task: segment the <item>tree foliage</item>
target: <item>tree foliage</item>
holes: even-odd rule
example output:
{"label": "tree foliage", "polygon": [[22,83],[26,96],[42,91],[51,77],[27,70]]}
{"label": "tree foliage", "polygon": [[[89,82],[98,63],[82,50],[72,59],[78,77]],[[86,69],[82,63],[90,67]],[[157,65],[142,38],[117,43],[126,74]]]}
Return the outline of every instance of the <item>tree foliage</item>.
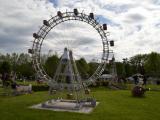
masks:
{"label": "tree foliage", "polygon": [[86,62],[85,58],[80,58],[80,59],[76,61],[77,67],[80,74],[83,78],[84,78],[88,77],[89,67],[88,63]]}
{"label": "tree foliage", "polygon": [[160,54],[153,52],[148,56],[148,58],[146,60],[144,67],[145,67],[147,74],[151,75],[152,76],[156,76],[154,77],[159,76],[160,78]]}
{"label": "tree foliage", "polygon": [[11,71],[11,66],[9,62],[5,61],[3,61],[0,66],[0,73],[2,74],[6,73],[10,73]]}
{"label": "tree foliage", "polygon": [[[141,73],[149,75],[149,76],[160,77],[160,54],[158,53],[153,52],[149,54],[139,54],[132,57],[125,62],[116,62],[116,67],[118,76],[121,76],[128,77],[136,73]],[[36,72],[34,71],[30,55],[22,53],[21,54],[14,53],[10,54],[4,54],[6,55],[0,54],[0,72],[1,74],[5,72],[10,72],[12,71],[16,73],[19,77],[20,78],[24,77],[28,79],[31,77],[35,78],[34,77]],[[97,68],[99,64],[100,63],[92,62],[88,62],[84,59],[86,58],[81,58],[78,60],[76,60],[77,67],[80,74],[83,78],[87,78],[93,74]],[[42,58],[43,62],[41,63],[44,68],[48,74],[52,77],[53,77],[57,68],[59,61],[58,55],[55,54],[55,55],[49,57],[45,55],[42,56]],[[105,73],[109,73],[111,69],[111,65],[107,65],[106,68]]]}
{"label": "tree foliage", "polygon": [[59,59],[57,55],[54,55],[50,57],[49,56],[45,63],[44,67],[49,76],[53,77],[56,71],[59,61]]}

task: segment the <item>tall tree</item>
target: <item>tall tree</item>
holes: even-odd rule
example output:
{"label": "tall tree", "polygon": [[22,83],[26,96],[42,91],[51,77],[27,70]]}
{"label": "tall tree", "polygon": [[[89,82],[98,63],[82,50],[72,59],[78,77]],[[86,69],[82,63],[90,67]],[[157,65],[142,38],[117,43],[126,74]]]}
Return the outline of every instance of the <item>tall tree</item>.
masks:
{"label": "tall tree", "polygon": [[2,75],[2,80],[3,86],[8,86],[9,85],[7,81],[10,79],[11,66],[9,62],[7,61],[3,61],[0,67],[0,72]]}
{"label": "tall tree", "polygon": [[49,56],[45,63],[44,67],[46,71],[49,76],[53,77],[56,71],[59,61],[59,59],[57,55],[54,55],[50,57]]}
{"label": "tall tree", "polygon": [[11,71],[11,66],[9,62],[7,61],[3,61],[0,67],[0,70],[1,74],[8,73],[12,72]]}
{"label": "tall tree", "polygon": [[[89,71],[88,72],[90,77],[93,73],[94,73],[97,68],[99,64],[95,62],[91,62],[87,65],[89,65]],[[106,71],[105,70],[105,72],[106,72]],[[108,71],[107,70],[107,72],[108,72]]]}
{"label": "tall tree", "polygon": [[148,57],[146,61],[145,66],[146,71],[149,75],[157,77],[158,76],[160,76],[160,54],[153,52],[148,56]]}
{"label": "tall tree", "polygon": [[132,57],[131,57],[129,61],[133,68],[134,72],[135,72],[138,73],[136,72],[143,74],[145,73],[144,66],[145,63],[148,56],[147,54],[140,54],[136,55]]}
{"label": "tall tree", "polygon": [[81,77],[85,78],[88,77],[88,73],[89,69],[88,63],[86,62],[85,58],[80,58],[80,59],[76,61],[76,62],[78,69],[79,73],[80,72]]}

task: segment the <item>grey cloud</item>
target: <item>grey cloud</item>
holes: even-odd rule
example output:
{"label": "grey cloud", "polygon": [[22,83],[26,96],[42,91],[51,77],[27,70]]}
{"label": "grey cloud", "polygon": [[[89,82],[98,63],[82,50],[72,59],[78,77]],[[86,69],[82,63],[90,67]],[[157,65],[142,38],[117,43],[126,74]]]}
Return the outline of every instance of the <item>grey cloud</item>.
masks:
{"label": "grey cloud", "polygon": [[133,14],[128,16],[130,17],[130,18],[136,21],[140,21],[145,19],[145,17],[139,14]]}
{"label": "grey cloud", "polygon": [[156,26],[154,27],[160,28],[160,23],[158,23],[154,25]]}
{"label": "grey cloud", "polygon": [[152,0],[152,3],[156,5],[160,5],[160,1],[158,0]]}
{"label": "grey cloud", "polygon": [[70,45],[74,47],[86,45],[93,45],[97,43],[98,42],[94,39],[89,37],[83,37],[77,36],[77,38],[73,39],[68,39],[70,38],[66,39],[68,38],[64,39],[66,38],[56,39],[58,40],[52,39],[53,40],[51,41],[51,37],[50,40],[50,42],[52,42],[54,43],[58,45],[62,45],[65,44],[63,45],[67,44],[68,41]]}
{"label": "grey cloud", "polygon": [[136,31],[140,31],[142,29],[142,25],[137,25],[136,27]]}
{"label": "grey cloud", "polygon": [[[0,11],[1,9],[0,18],[1,16],[0,23],[0,50],[8,52],[27,52],[27,47],[32,45],[29,41],[33,40],[32,35],[33,32],[36,32],[40,29],[37,27],[42,25],[42,20],[45,19],[50,18],[50,13],[54,13],[53,16],[56,15],[56,11],[59,10],[64,11],[68,8],[68,11],[73,11],[73,8],[76,7],[82,10],[82,9],[86,10],[83,12],[90,12],[91,8],[95,14],[95,16],[99,14],[103,16],[103,17],[108,15],[112,18],[117,13],[125,13],[120,16],[117,16],[109,21],[117,20],[119,23],[122,29],[111,26],[108,27],[108,31],[112,30],[111,36],[114,36],[116,40],[121,36],[126,35],[120,40],[122,40],[118,47],[113,47],[118,49],[117,53],[120,57],[123,49],[127,49],[128,53],[122,54],[127,56],[127,54],[132,55],[129,50],[125,47],[119,47],[123,45],[123,41],[125,41],[128,48],[132,47],[133,48],[144,46],[146,45],[154,48],[158,48],[156,44],[149,41],[158,41],[159,37],[158,32],[160,24],[154,24],[156,20],[159,20],[157,15],[154,21],[154,17],[152,15],[152,11],[145,9],[150,14],[153,19],[149,19],[149,17],[144,15],[141,11],[137,12],[138,13],[134,12],[134,9],[139,8],[149,8],[146,3],[144,7],[140,4],[136,4],[136,7],[134,3],[140,3],[133,0],[133,5],[129,4],[130,2],[126,3],[123,1],[118,1],[109,2],[103,0],[101,1],[96,0],[90,1],[84,1],[86,0],[80,1],[79,0],[73,1],[69,1],[47,0],[14,0],[13,3],[7,0],[0,2]],[[85,29],[85,25],[81,24],[72,24],[74,22],[66,23],[68,33],[64,34],[63,24],[57,26],[57,30],[56,28],[51,31],[47,37],[46,40],[54,44],[56,43],[56,49],[63,49],[61,45],[64,41],[58,43],[57,40],[65,37],[67,39],[74,39],[78,41],[72,43],[74,47],[77,47],[80,52],[88,54],[89,57],[95,54],[94,48],[97,49],[97,46],[102,47],[101,39],[96,36],[95,32],[91,33],[93,29],[89,30]],[[145,28],[148,30],[145,30],[151,34],[143,33],[145,38],[144,40],[143,35],[141,40],[137,40],[139,35]],[[152,29],[152,32],[148,29],[149,27],[148,23],[157,26]],[[156,6],[153,5],[150,7],[157,8],[158,13],[160,9]],[[54,1],[54,6],[49,2],[50,1]],[[47,50],[53,48],[50,45]],[[131,35],[125,33],[129,31]],[[146,18],[147,19],[151,20],[146,22]],[[44,45],[44,49],[48,43]],[[153,1],[158,4],[156,0]],[[128,23],[126,27],[125,23]],[[152,40],[146,40],[150,38]],[[108,5],[107,9],[105,7]],[[134,27],[134,22],[136,24]],[[140,52],[139,50],[135,52]],[[132,15],[130,12],[131,9]],[[128,27],[129,25],[132,27]],[[127,41],[132,40],[133,41]]]}
{"label": "grey cloud", "polygon": [[138,14],[129,14],[124,21],[124,22],[129,23],[136,23],[144,21],[146,18],[140,14],[136,13]]}
{"label": "grey cloud", "polygon": [[139,40],[135,42],[136,45],[140,47],[142,47],[143,45],[143,48],[146,44],[146,40]]}
{"label": "grey cloud", "polygon": [[122,4],[118,5],[114,4],[107,4],[109,5],[105,5],[104,8],[109,11],[115,12],[117,14],[128,12],[128,10],[129,10],[135,7],[135,5],[127,4]]}
{"label": "grey cloud", "polygon": [[95,43],[96,41],[94,39],[87,37],[79,37],[79,40],[74,44],[80,45],[78,46],[85,45],[90,45]]}

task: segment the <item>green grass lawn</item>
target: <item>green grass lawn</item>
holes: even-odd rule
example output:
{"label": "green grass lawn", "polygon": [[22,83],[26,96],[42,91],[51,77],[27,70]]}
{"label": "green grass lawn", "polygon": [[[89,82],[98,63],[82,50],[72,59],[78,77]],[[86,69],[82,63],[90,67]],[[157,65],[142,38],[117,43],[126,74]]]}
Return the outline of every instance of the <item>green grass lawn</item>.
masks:
{"label": "green grass lawn", "polygon": [[146,93],[146,97],[142,98],[133,98],[131,95],[129,90],[109,90],[105,88],[94,88],[92,94],[100,103],[94,110],[91,114],[69,113],[71,112],[58,112],[46,110],[29,109],[28,107],[41,102],[45,101],[51,97],[47,95],[47,92],[36,92],[32,94],[17,96],[0,96],[0,120],[160,120],[160,92],[158,92],[150,91]]}

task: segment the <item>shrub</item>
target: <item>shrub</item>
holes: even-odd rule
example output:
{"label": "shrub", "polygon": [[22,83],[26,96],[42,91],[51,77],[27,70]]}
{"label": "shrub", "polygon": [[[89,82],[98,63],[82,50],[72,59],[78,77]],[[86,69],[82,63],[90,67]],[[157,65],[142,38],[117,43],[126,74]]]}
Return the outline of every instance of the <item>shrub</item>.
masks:
{"label": "shrub", "polygon": [[139,86],[135,86],[132,90],[132,96],[136,97],[140,97],[144,96],[145,90],[144,88]]}

